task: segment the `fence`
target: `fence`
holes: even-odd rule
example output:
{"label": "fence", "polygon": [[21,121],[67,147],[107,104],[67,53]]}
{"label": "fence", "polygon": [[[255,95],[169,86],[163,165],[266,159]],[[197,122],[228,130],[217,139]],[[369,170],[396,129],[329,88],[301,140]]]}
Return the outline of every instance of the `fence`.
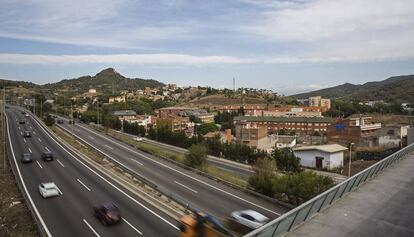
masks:
{"label": "fence", "polygon": [[414,144],[412,144],[385,158],[373,165],[331,188],[299,206],[295,208],[274,220],[244,236],[245,237],[278,237],[292,230],[300,224],[308,220],[324,209],[333,204],[337,200],[343,197],[347,193],[352,191],[359,186],[375,175],[391,165],[401,158],[414,150]]}

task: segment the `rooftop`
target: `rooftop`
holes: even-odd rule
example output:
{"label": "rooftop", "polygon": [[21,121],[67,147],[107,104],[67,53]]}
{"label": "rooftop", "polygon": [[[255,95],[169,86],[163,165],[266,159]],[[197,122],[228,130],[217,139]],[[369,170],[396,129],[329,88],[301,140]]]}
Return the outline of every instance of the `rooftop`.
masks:
{"label": "rooftop", "polygon": [[261,117],[251,116],[236,116],[238,117],[234,117],[234,121],[239,121],[243,120],[251,122],[306,122],[314,122],[327,123],[331,123],[335,121],[335,119],[334,118],[326,117],[279,117],[265,116]]}
{"label": "rooftop", "polygon": [[136,112],[132,110],[117,110],[119,111],[114,111],[113,114],[115,116],[135,116],[136,114]]}
{"label": "rooftop", "polygon": [[333,153],[343,151],[348,150],[348,148],[337,144],[328,144],[324,145],[319,145],[309,146],[305,146],[294,148],[292,149],[295,151],[302,151],[313,150],[317,150],[329,153]]}

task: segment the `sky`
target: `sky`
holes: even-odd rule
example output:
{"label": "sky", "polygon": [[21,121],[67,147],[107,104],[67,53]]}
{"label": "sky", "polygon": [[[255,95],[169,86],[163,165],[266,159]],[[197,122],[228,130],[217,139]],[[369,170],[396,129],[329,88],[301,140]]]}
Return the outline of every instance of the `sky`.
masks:
{"label": "sky", "polygon": [[73,0],[69,1],[49,0],[0,0],[0,78],[27,81],[43,84],[86,75],[94,75],[105,68],[112,67],[125,76],[133,78],[151,78],[166,83],[174,83],[184,86],[193,85],[210,86],[218,88],[231,88],[233,76],[236,80],[236,87],[246,87],[271,89],[286,95],[319,89],[349,82],[355,84],[383,80],[391,76],[414,74],[414,0],[199,0]]}

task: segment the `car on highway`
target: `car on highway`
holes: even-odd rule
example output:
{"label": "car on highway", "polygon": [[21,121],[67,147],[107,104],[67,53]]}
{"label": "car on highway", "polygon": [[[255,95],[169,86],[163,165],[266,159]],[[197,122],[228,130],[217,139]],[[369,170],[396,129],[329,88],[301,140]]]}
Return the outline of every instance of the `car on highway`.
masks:
{"label": "car on highway", "polygon": [[73,120],[69,120],[69,122],[67,123],[71,124],[75,124],[75,121]]}
{"label": "car on highway", "polygon": [[41,156],[44,162],[45,161],[52,161],[54,157],[53,158],[53,153],[50,151],[43,151]]}
{"label": "car on highway", "polygon": [[114,203],[110,202],[106,202],[102,204],[94,207],[94,216],[104,225],[108,225],[117,223],[121,221],[122,217],[121,218],[121,213],[119,209]]}
{"label": "car on highway", "polygon": [[21,119],[20,121],[19,119],[19,124],[25,124],[27,122],[23,119]]}
{"label": "car on highway", "polygon": [[32,136],[31,133],[31,131],[24,131],[23,133],[23,137],[28,138]]}
{"label": "car on highway", "polygon": [[33,159],[31,154],[29,153],[23,153],[21,158],[21,162],[24,163],[29,163],[33,162]]}
{"label": "car on highway", "polygon": [[61,195],[61,192],[57,186],[54,182],[46,182],[48,183],[43,183],[39,184],[39,188],[38,186],[39,192],[43,198],[47,198]]}
{"label": "car on highway", "polygon": [[21,114],[25,115],[27,113],[24,111],[22,111]]}
{"label": "car on highway", "polygon": [[144,140],[142,137],[134,137],[133,140],[138,141],[140,142]]}
{"label": "car on highway", "polygon": [[6,110],[7,109],[11,108],[9,106],[5,106]]}
{"label": "car on highway", "polygon": [[63,119],[58,119],[57,122],[59,124],[63,124],[64,123]]}
{"label": "car on highway", "polygon": [[27,113],[26,112],[25,117],[29,117],[29,114]]}
{"label": "car on highway", "polygon": [[262,226],[268,222],[269,218],[253,210],[243,210],[241,211],[236,211],[232,212],[231,217],[237,222],[252,229],[256,229]]}

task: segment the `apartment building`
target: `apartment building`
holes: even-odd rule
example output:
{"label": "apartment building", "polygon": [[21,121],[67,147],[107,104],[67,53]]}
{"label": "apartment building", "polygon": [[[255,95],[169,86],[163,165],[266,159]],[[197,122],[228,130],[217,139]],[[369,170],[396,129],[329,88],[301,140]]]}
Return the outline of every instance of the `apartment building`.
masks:
{"label": "apartment building", "polygon": [[250,147],[250,148],[262,150],[273,150],[275,146],[276,139],[273,137],[267,135],[267,128],[264,126],[259,126],[255,125],[251,126],[248,124],[239,123],[235,125],[235,128],[236,140]]}
{"label": "apartment building", "polygon": [[256,105],[244,105],[246,106],[240,105],[227,105],[229,106],[224,106],[219,109],[219,110],[221,113],[226,112],[230,112],[228,113],[234,112],[238,112],[241,108],[242,107],[244,111],[245,115],[252,116],[262,116],[263,111],[265,110],[264,106]]}
{"label": "apartment building", "polygon": [[126,96],[124,95],[119,96],[109,97],[109,103],[113,103],[117,102],[121,103],[126,101]]}
{"label": "apartment building", "polygon": [[261,117],[249,116],[239,116],[234,118],[234,124],[237,125],[239,124],[243,126],[256,127],[263,126],[261,127],[266,127],[269,134],[274,133],[278,133],[278,131],[283,130],[289,132],[294,131],[299,134],[313,134],[317,132],[322,134],[327,132],[327,127],[333,123],[336,119],[324,117],[271,117],[265,116]]}
{"label": "apartment building", "polygon": [[313,106],[326,107],[328,109],[332,108],[331,107],[331,100],[329,99],[325,99],[320,96],[316,96],[312,97],[309,97],[309,106]]}

